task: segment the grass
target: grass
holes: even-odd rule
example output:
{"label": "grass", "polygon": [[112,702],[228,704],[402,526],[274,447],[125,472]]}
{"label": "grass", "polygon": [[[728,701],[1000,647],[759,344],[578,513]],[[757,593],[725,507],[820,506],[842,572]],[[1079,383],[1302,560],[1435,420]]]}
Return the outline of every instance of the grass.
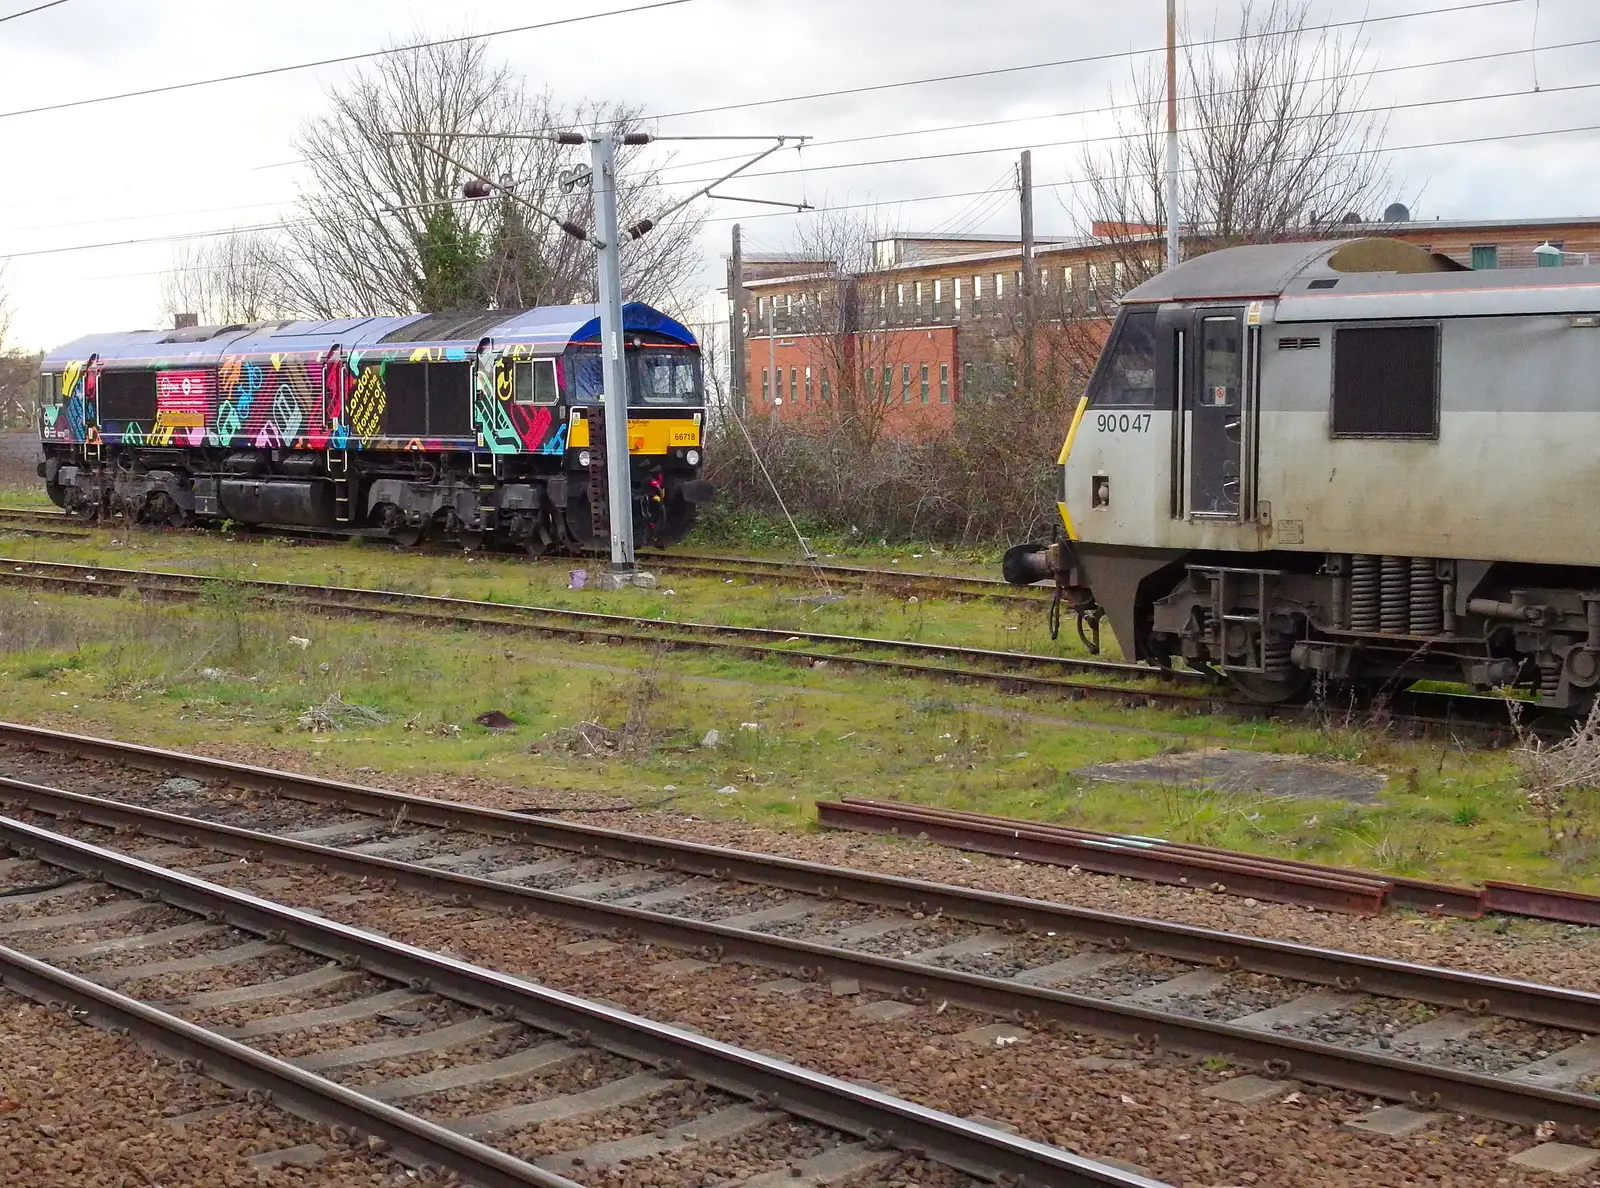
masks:
{"label": "grass", "polygon": [[[388,773],[480,777],[531,789],[560,788],[671,802],[675,811],[808,829],[815,799],[861,794],[1131,832],[1459,882],[1491,877],[1600,889],[1594,856],[1554,846],[1521,794],[1509,755],[1335,727],[1295,727],[1021,697],[837,669],[820,671],[767,660],[433,630],[253,610],[230,590],[188,605],[0,591],[0,678],[5,716],[166,746],[275,747]],[[1315,801],[1164,785],[1104,783],[1076,774],[1082,767],[1197,746],[1251,747],[1360,762],[1388,773],[1388,790],[1373,804]],[[157,538],[152,543],[99,548],[103,561],[180,563],[267,574],[295,553],[300,576],[380,576],[463,593],[475,582],[526,587],[548,568],[447,561],[374,552],[220,544],[195,556],[190,538]],[[319,732],[301,728],[301,717],[333,696],[382,716]],[[585,721],[628,743],[596,754],[562,742]],[[709,619],[727,596],[713,588],[706,599],[672,604]],[[510,715],[517,729],[499,734],[472,722],[489,709]],[[904,628],[898,606],[878,610],[883,630]],[[626,607],[629,596],[572,595]],[[865,595],[848,615],[868,616]],[[720,746],[699,744],[715,728]],[[776,603],[763,613],[795,613]]]}

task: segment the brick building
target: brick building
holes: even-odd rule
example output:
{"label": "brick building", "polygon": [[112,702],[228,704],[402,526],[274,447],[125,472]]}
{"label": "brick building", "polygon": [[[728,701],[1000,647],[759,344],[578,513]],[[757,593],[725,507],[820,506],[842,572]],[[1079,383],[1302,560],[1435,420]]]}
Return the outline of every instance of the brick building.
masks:
{"label": "brick building", "polygon": [[[871,270],[846,276],[816,257],[745,256],[745,315],[732,311],[732,330],[746,325],[744,390],[750,413],[785,421],[826,423],[838,414],[842,401],[855,400],[895,436],[916,437],[948,429],[965,395],[1009,391],[1024,330],[1031,322],[1036,374],[1087,367],[1125,288],[1159,266],[1164,247],[1158,229],[1095,224],[1088,239],[1037,238],[1034,253],[1037,288],[1031,320],[1024,315],[1021,241],[997,236],[903,235],[874,242]],[[1600,217],[1522,220],[1342,223],[1331,229],[1341,237],[1384,234],[1442,253],[1472,268],[1534,267],[1600,261]]]}

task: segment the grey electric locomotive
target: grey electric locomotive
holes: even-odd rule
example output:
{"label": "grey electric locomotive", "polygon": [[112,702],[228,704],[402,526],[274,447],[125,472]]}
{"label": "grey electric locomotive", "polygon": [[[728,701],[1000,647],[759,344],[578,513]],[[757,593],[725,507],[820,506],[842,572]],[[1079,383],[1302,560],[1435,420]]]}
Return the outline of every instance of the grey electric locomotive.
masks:
{"label": "grey electric locomotive", "polygon": [[1063,540],[1017,546],[1006,557],[1007,579],[1023,583],[1054,576],[1072,609],[1095,622],[1104,614],[1129,658],[1217,671],[1258,700],[1284,700],[1302,693],[1316,676],[1360,686],[1420,678],[1463,680],[1478,688],[1525,685],[1544,705],[1581,713],[1593,702],[1600,669],[1600,267],[1475,271],[1397,240],[1365,240],[1238,247],[1196,257],[1129,291],[1061,451]]}

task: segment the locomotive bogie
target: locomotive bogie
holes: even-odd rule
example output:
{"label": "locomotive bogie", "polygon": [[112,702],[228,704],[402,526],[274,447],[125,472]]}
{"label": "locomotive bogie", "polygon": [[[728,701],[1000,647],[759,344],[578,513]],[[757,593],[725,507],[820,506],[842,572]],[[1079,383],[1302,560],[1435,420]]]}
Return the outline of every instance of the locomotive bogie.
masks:
{"label": "locomotive bogie", "polygon": [[1373,687],[1425,678],[1465,681],[1479,688],[1521,684],[1544,705],[1582,712],[1600,684],[1600,466],[1600,268],[1472,273],[1406,244],[1358,242],[1231,249],[1196,258],[1130,291],[1060,453],[1062,543],[1008,559],[1008,574],[1053,573],[1074,610],[1107,618],[1127,657],[1214,670],[1264,700],[1292,696],[1317,679]]}
{"label": "locomotive bogie", "polygon": [[[219,522],[336,530],[415,542],[427,534],[472,545],[488,542],[532,550],[599,547],[609,536],[604,435],[605,404],[593,306],[210,328],[90,337],[46,356],[41,373],[41,475],[54,502],[87,518],[111,514],[158,523]],[[714,491],[700,476],[705,404],[698,348],[688,330],[648,307],[631,303],[623,311],[630,386],[629,465],[636,534],[659,544],[681,539]]]}

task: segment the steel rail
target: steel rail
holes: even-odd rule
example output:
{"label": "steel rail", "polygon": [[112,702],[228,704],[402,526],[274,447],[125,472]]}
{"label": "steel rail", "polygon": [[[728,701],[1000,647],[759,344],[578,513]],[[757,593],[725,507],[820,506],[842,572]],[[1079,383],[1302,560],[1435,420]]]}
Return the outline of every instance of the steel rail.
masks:
{"label": "steel rail", "polygon": [[819,825],[839,829],[924,838],[957,848],[1028,860],[1217,890],[1233,894],[1263,896],[1283,902],[1308,903],[1331,898],[1326,887],[1348,889],[1348,900],[1332,899],[1331,906],[1371,915],[1387,905],[1478,919],[1485,913],[1484,895],[1478,889],[1124,833],[1114,833],[907,803],[847,797],[837,801],[816,801]]}
{"label": "steel rail", "polygon": [[579,1184],[434,1123],[391,1106],[130,997],[8,947],[0,946],[0,983],[40,1003],[62,1003],[109,1029],[122,1028],[171,1059],[197,1064],[206,1075],[236,1089],[267,1092],[272,1103],[314,1124],[344,1127],[362,1137],[371,1136],[382,1144],[377,1150],[412,1167],[450,1168],[484,1188],[583,1188]]}
{"label": "steel rail", "polygon": [[[1600,1032],[1600,994],[1418,964],[904,877],[652,836],[559,819],[444,800],[162,749],[0,721],[0,741],[60,754],[97,759],[171,775],[223,781],[258,792],[335,806],[386,820],[401,818],[414,825],[475,832],[509,841],[688,874],[738,881],[898,910],[936,914],[1016,931],[1065,932],[1092,942],[1208,965],[1494,1014],[1545,1025]],[[111,826],[159,819],[158,810],[0,777],[0,802],[7,787],[52,797],[68,813],[77,805],[99,805]],[[456,876],[424,867],[444,884]]]}
{"label": "steel rail", "polygon": [[1162,679],[1158,671],[1146,667],[951,645],[670,620],[378,590],[101,567],[0,556],[0,584],[98,594],[131,589],[150,596],[196,599],[210,589],[240,589],[259,602],[344,615],[439,625],[623,641],[643,645],[731,652],[766,658],[848,665],[963,683],[988,683],[1009,690],[1027,689],[1121,701],[1169,703],[1192,709],[1258,712],[1261,707],[1220,693],[1115,685],[1023,672],[951,666],[860,654],[784,647],[750,640],[801,640],[881,651],[985,660],[1005,664],[1093,672],[1141,680]]}
{"label": "steel rail", "polygon": [[[149,809],[142,809],[7,780],[3,790],[23,795],[31,808],[68,813],[73,819],[243,855],[253,861],[273,860],[452,896],[454,901],[536,914],[591,931],[623,933],[698,952],[811,975],[846,977],[914,1002],[944,1000],[1009,1018],[1044,1020],[1148,1044],[1257,1064],[1278,1074],[1393,1099],[1430,1101],[1446,1108],[1523,1124],[1546,1122],[1591,1129],[1600,1124],[1600,1096],[1538,1086],[1129,1004],[681,917],[407,863]],[[0,819],[0,836],[12,847],[141,893],[155,889],[147,879],[119,882],[112,872],[60,859],[61,850],[41,852],[32,835],[60,836]],[[1454,973],[1475,983],[1498,983],[1517,994],[1582,1010],[1592,1030],[1600,1025],[1600,995]],[[388,977],[416,976],[416,972],[369,964],[364,953],[360,964]],[[265,935],[270,923],[247,915],[230,922]],[[784,1108],[856,1133],[860,1130],[784,1104]],[[198,911],[190,902],[163,894],[166,901]],[[349,952],[328,951],[330,958],[350,960]],[[462,999],[488,1008],[497,1002]]]}
{"label": "steel rail", "polygon": [[[1028,593],[995,578],[798,561],[782,559],[679,553],[653,549],[639,551],[654,568],[703,576],[736,576],[805,583],[819,578],[857,586],[926,591],[948,597],[1000,599],[1038,606],[1051,589],[1041,586]],[[25,508],[0,508],[0,526],[9,521],[47,525],[62,523],[79,524],[80,530],[65,535],[84,537],[91,526],[118,527],[110,523],[78,521],[67,513]],[[313,529],[262,527],[265,531],[333,541],[363,537],[360,532],[320,533]],[[382,542],[382,537],[367,537]]]}
{"label": "steel rail", "polygon": [[[841,1131],[921,1153],[964,1172],[986,1178],[1008,1175],[1029,1186],[1164,1188],[1160,1183],[889,1095],[521,979],[292,908],[10,818],[0,816],[0,837],[13,849],[117,887],[264,936],[281,936],[284,942],[356,968],[511,1017],[542,1030],[563,1033],[633,1059],[663,1067]],[[252,833],[179,817],[193,835]],[[321,864],[335,870],[348,856],[332,848],[314,846]],[[256,833],[250,840],[267,848],[287,841]],[[407,866],[383,860],[378,865],[400,877]]]}

